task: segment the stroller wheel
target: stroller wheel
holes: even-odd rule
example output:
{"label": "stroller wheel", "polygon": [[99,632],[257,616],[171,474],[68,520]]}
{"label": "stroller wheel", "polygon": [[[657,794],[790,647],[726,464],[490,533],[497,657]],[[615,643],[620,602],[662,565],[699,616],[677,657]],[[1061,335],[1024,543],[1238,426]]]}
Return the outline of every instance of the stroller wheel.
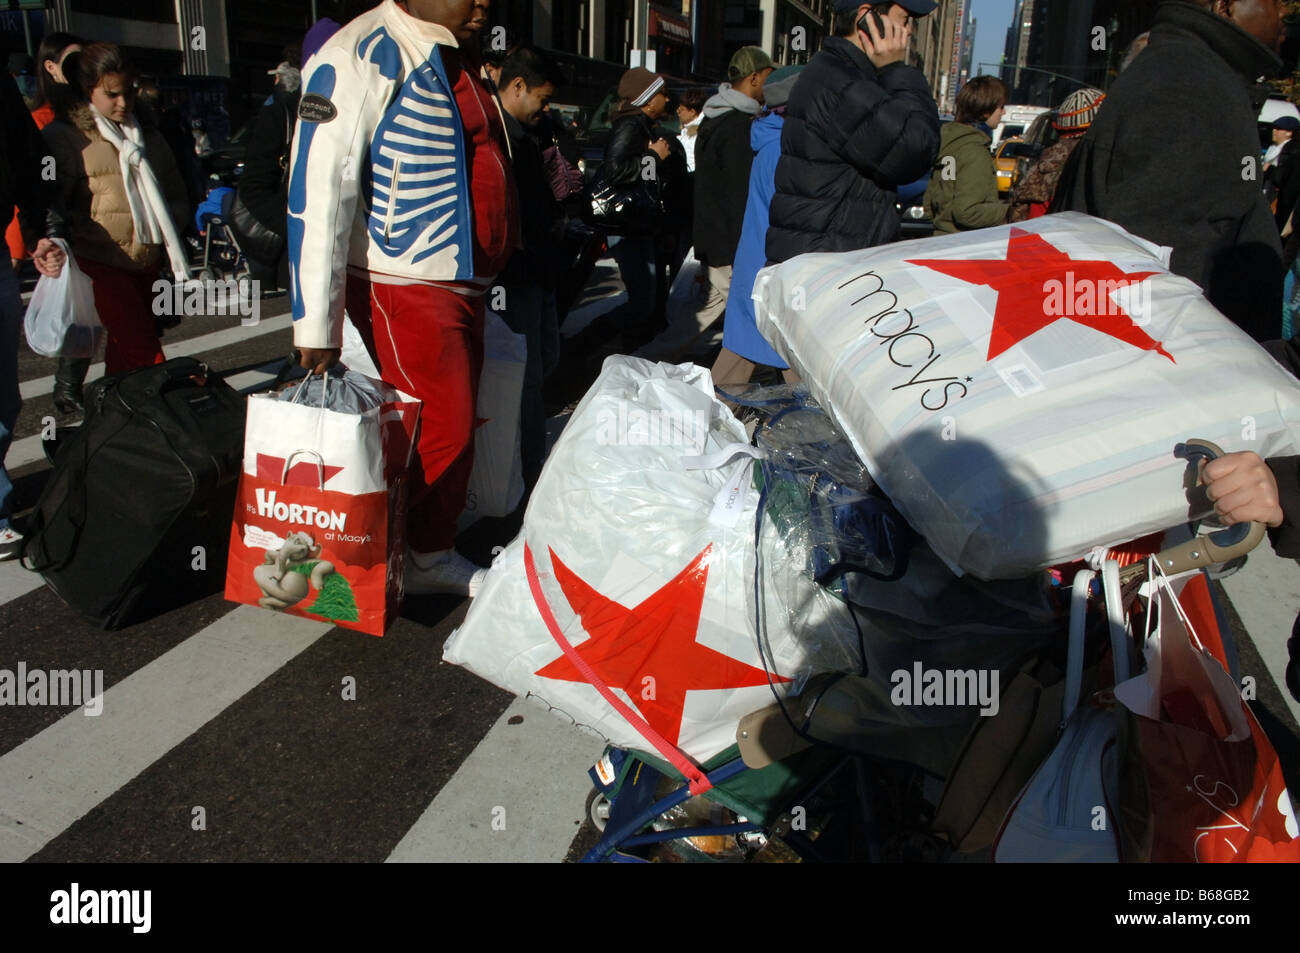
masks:
{"label": "stroller wheel", "polygon": [[198,280],[206,284],[217,280],[217,274],[212,268],[203,268],[197,275]]}
{"label": "stroller wheel", "polygon": [[607,825],[610,816],[612,805],[604,793],[597,788],[593,788],[586,799],[586,812],[589,819],[596,829],[603,832]]}

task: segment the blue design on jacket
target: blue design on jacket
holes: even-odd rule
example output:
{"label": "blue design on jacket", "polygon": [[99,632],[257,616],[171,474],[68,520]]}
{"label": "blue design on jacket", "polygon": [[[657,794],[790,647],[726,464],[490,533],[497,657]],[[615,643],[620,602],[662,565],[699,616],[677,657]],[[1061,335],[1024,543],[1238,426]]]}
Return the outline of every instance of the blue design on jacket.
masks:
{"label": "blue design on jacket", "polygon": [[723,346],[751,362],[784,369],[788,366],[758,331],[751,293],[757,274],[766,264],[766,234],[768,229],[770,204],[774,193],[776,168],[781,155],[781,136],[784,120],[779,113],[760,115],[751,126],[751,145],[756,154],[751,168],[749,191],[740,239],[733,265],[733,272],[725,314]]}
{"label": "blue design on jacket", "polygon": [[370,209],[368,231],[375,244],[388,258],[409,255],[413,264],[448,248],[459,255],[458,237],[466,232],[472,220],[468,197],[458,186],[456,169],[466,167],[461,132],[446,79],[440,76],[428,61],[410,74],[374,135],[370,149],[367,200]]}
{"label": "blue design on jacket", "polygon": [[474,280],[474,224],[469,186],[467,151],[459,111],[442,56],[455,42],[446,30],[416,21],[406,25],[407,15],[387,1],[351,22],[314,55],[304,87],[304,99],[313,92],[329,102],[319,106],[320,120],[300,119],[289,182],[288,233],[292,314],[298,346],[337,347],[341,334],[348,270],[369,272],[397,282],[445,282]]}
{"label": "blue design on jacket", "polygon": [[[296,131],[298,155],[292,167],[287,193],[287,242],[289,255],[291,315],[295,321],[304,315],[299,268],[305,224],[301,216],[305,210],[307,198],[307,173],[312,144],[320,124],[299,121]],[[312,74],[304,93],[316,93],[328,99],[333,94],[337,74],[332,66],[324,64]]]}

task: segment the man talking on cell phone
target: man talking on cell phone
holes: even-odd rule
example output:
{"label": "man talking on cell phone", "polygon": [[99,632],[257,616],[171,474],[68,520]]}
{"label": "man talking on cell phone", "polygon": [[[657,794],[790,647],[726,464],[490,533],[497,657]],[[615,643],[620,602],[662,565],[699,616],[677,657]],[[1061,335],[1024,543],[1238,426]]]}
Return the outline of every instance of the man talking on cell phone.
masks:
{"label": "man talking on cell phone", "polygon": [[766,243],[767,259],[777,263],[804,253],[856,250],[893,241],[899,230],[896,189],[923,176],[932,167],[940,145],[938,111],[923,73],[904,62],[914,20],[935,10],[935,0],[907,0],[873,4],[834,0],[833,32],[799,77],[787,104]]}

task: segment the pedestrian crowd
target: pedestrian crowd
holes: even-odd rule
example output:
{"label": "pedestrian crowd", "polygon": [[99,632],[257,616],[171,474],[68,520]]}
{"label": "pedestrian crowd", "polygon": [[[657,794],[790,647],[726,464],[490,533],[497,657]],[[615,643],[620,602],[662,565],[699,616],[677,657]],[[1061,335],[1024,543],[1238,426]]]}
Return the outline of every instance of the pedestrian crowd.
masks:
{"label": "pedestrian crowd", "polygon": [[[976,76],[958,90],[954,120],[943,124],[924,75],[906,59],[916,21],[934,12],[935,0],[833,1],[832,33],[805,66],[782,67],[752,45],[736,51],[716,92],[670,88],[670,79],[639,66],[622,75],[602,162],[583,179],[571,131],[549,108],[567,79],[545,53],[528,45],[485,45],[487,1],[385,0],[350,17],[322,21],[270,71],[275,87],[253,121],[239,188],[214,197],[214,212],[235,222],[253,276],[271,293],[287,289],[302,366],[322,374],[340,361],[345,320],[356,329],[382,379],[424,402],[409,513],[408,593],[475,592],[484,572],[457,553],[453,542],[472,467],[476,394],[488,302],[528,345],[521,410],[521,455],[526,486],[536,483],[545,455],[544,386],[565,360],[619,351],[663,362],[702,356],[721,329],[723,345],[712,366],[716,386],[730,396],[758,374],[793,374],[757,329],[750,293],[759,269],[807,253],[861,250],[899,239],[899,195],[918,195],[937,233],[957,233],[1064,211],[1086,211],[1172,250],[1171,270],[1198,283],[1214,306],[1296,372],[1300,370],[1293,315],[1300,302],[1300,171],[1291,116],[1274,123],[1272,147],[1261,153],[1255,119],[1264,94],[1255,79],[1280,72],[1283,3],[1166,2],[1106,93],[1088,87],[1069,94],[1051,114],[1051,139],[1003,202],[990,149],[1010,92],[996,77]],[[59,274],[62,238],[93,286],[111,375],[164,360],[149,289],[161,273],[190,274],[183,226],[210,185],[201,174],[213,144],[200,119],[188,143],[168,134],[117,46],[52,33],[42,42],[24,90],[5,79],[0,207],[18,212],[6,234],[12,266],[30,254],[41,275]],[[1300,557],[1300,460],[1232,453],[1206,466],[1210,493],[1225,520],[1266,522],[1278,553]],[[615,260],[627,299],[563,343],[558,328],[577,292],[565,284],[575,247],[594,238]],[[8,445],[19,405],[16,364],[19,301],[13,266],[0,275],[0,458]],[[54,397],[64,410],[80,403],[85,361],[60,363]],[[0,467],[0,557],[15,553],[8,477]],[[1241,174],[1246,157],[1258,160],[1259,175]],[[49,156],[57,174],[41,176]]]}

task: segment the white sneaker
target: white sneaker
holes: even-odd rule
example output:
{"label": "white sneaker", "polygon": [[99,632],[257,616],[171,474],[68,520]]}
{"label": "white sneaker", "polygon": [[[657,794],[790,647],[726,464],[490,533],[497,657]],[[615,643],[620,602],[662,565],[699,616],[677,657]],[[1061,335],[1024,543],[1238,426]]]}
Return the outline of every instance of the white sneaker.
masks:
{"label": "white sneaker", "polygon": [[406,595],[427,595],[448,594],[475,597],[487,573],[487,569],[476,565],[454,550],[450,549],[433,553],[422,553],[408,552],[404,580]]}
{"label": "white sneaker", "polygon": [[9,527],[0,530],[0,561],[6,561],[17,557],[21,551],[23,538],[21,534]]}

